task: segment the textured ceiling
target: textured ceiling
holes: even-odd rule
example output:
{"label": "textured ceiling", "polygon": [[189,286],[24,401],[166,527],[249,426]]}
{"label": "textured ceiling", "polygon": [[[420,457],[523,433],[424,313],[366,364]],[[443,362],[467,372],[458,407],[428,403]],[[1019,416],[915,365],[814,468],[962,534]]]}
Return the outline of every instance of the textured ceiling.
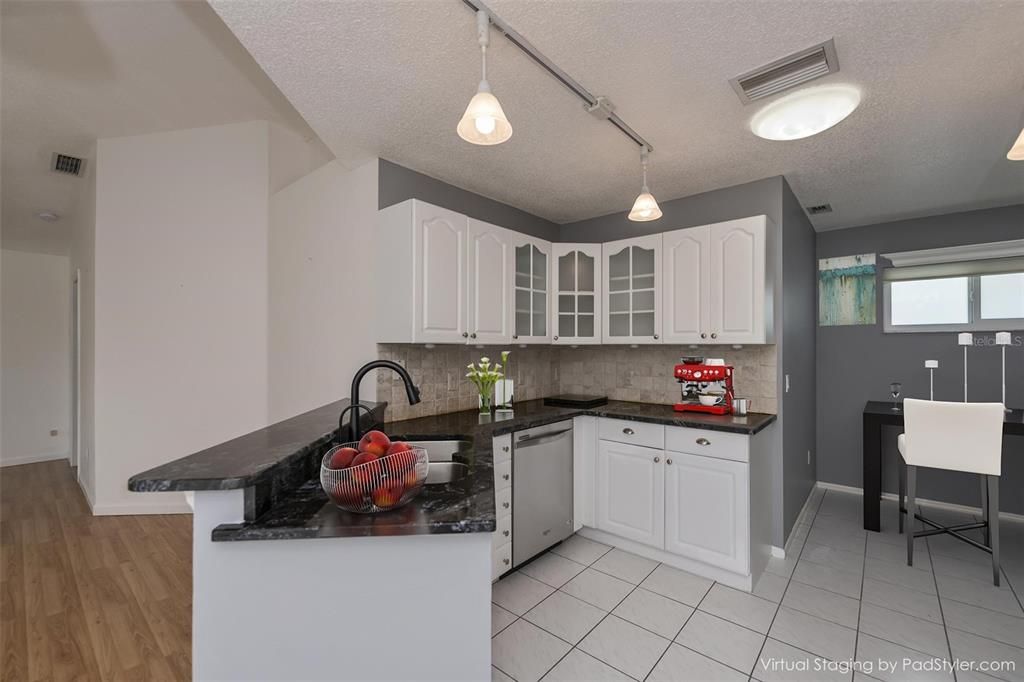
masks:
{"label": "textured ceiling", "polygon": [[[493,10],[595,94],[609,96],[620,115],[655,147],[651,160],[651,188],[662,201],[782,173],[805,205],[831,202],[835,213],[811,218],[819,230],[1024,201],[1024,163],[1007,162],[1004,155],[1024,123],[1024,1],[938,0],[929,2],[838,0],[600,2],[593,0],[491,0]],[[638,149],[608,124],[589,117],[577,99],[495,32],[489,54],[489,79],[516,131],[508,143],[491,148],[470,146],[455,135],[455,126],[480,77],[473,14],[460,0],[310,2],[305,0],[212,0],[213,7],[336,156],[351,163],[374,154],[561,223],[628,209],[639,187]],[[834,36],[842,72],[816,82],[850,82],[864,88],[863,104],[848,120],[821,135],[794,142],[768,142],[752,136],[746,125],[758,105],[742,106],[727,81],[744,71]]]}
{"label": "textured ceiling", "polygon": [[[66,253],[77,196],[84,180],[48,172],[51,152],[86,154],[96,138],[156,132],[262,119],[273,121],[319,146],[311,130],[207,4],[202,2],[61,2],[4,0],[0,5],[2,32],[2,123],[0,130],[3,186],[2,214],[4,247]],[[48,224],[34,217],[41,210],[55,210],[63,219]],[[324,160],[331,154],[322,147]]]}

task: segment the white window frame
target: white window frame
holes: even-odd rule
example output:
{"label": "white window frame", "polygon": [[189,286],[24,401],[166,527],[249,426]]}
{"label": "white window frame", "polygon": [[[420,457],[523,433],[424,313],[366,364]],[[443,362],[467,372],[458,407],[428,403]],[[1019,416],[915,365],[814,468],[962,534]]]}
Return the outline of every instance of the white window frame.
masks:
{"label": "white window frame", "polygon": [[[968,293],[969,307],[967,323],[933,325],[893,325],[891,321],[891,289],[892,281],[884,281],[883,286],[883,333],[917,333],[940,332],[987,332],[1024,330],[1024,318],[982,319],[981,314],[981,275],[965,275],[968,279]],[[921,280],[902,280],[906,281],[923,281]]]}

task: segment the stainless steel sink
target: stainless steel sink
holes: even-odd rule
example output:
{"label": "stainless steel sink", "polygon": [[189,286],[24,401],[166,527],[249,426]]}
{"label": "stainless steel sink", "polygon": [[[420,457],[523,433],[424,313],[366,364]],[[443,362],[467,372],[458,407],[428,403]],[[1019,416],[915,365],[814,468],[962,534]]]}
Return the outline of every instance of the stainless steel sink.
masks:
{"label": "stainless steel sink", "polygon": [[464,464],[453,462],[431,462],[429,467],[425,485],[444,484],[453,482],[465,477],[469,470],[468,466]]}
{"label": "stainless steel sink", "polygon": [[467,440],[420,440],[418,441],[409,441],[410,445],[416,447],[421,447],[427,451],[430,462],[451,462],[456,453],[468,452],[471,448],[471,442]]}

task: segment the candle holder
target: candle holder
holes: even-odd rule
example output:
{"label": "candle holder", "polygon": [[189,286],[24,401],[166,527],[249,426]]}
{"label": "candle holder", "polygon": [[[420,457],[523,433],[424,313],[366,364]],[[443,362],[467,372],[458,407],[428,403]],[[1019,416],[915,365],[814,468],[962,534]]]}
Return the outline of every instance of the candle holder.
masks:
{"label": "candle holder", "polygon": [[973,335],[970,333],[960,333],[958,336],[958,344],[963,346],[963,366],[964,388],[964,403],[968,401],[967,348],[973,344]]}
{"label": "candle holder", "polygon": [[934,401],[934,370],[938,368],[938,360],[925,360],[925,367],[929,370],[930,380],[930,400]]}
{"label": "candle holder", "polygon": [[1004,411],[1008,412],[1012,411],[1008,407],[1006,403],[1006,348],[1012,341],[1010,332],[998,332],[996,335],[996,344],[1001,347],[1002,363],[1002,400],[1004,407]]}

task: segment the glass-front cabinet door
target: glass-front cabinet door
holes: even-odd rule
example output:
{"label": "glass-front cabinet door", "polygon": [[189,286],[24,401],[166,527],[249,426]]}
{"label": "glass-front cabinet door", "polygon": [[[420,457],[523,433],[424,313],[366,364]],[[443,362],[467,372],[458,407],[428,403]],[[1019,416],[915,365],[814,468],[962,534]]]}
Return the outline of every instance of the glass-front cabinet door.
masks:
{"label": "glass-front cabinet door", "polygon": [[600,244],[552,244],[552,253],[554,272],[555,295],[551,317],[552,341],[558,344],[597,344],[601,342],[601,273],[602,257]]}
{"label": "glass-front cabinet door", "polygon": [[660,343],[661,327],[660,309],[661,305],[662,245],[662,234],[657,234],[603,244],[604,286],[605,313],[603,317],[603,339],[605,343]]}
{"label": "glass-front cabinet door", "polygon": [[548,323],[550,281],[549,270],[551,243],[521,235],[514,248],[514,302],[513,341],[519,343],[548,343],[552,339]]}

